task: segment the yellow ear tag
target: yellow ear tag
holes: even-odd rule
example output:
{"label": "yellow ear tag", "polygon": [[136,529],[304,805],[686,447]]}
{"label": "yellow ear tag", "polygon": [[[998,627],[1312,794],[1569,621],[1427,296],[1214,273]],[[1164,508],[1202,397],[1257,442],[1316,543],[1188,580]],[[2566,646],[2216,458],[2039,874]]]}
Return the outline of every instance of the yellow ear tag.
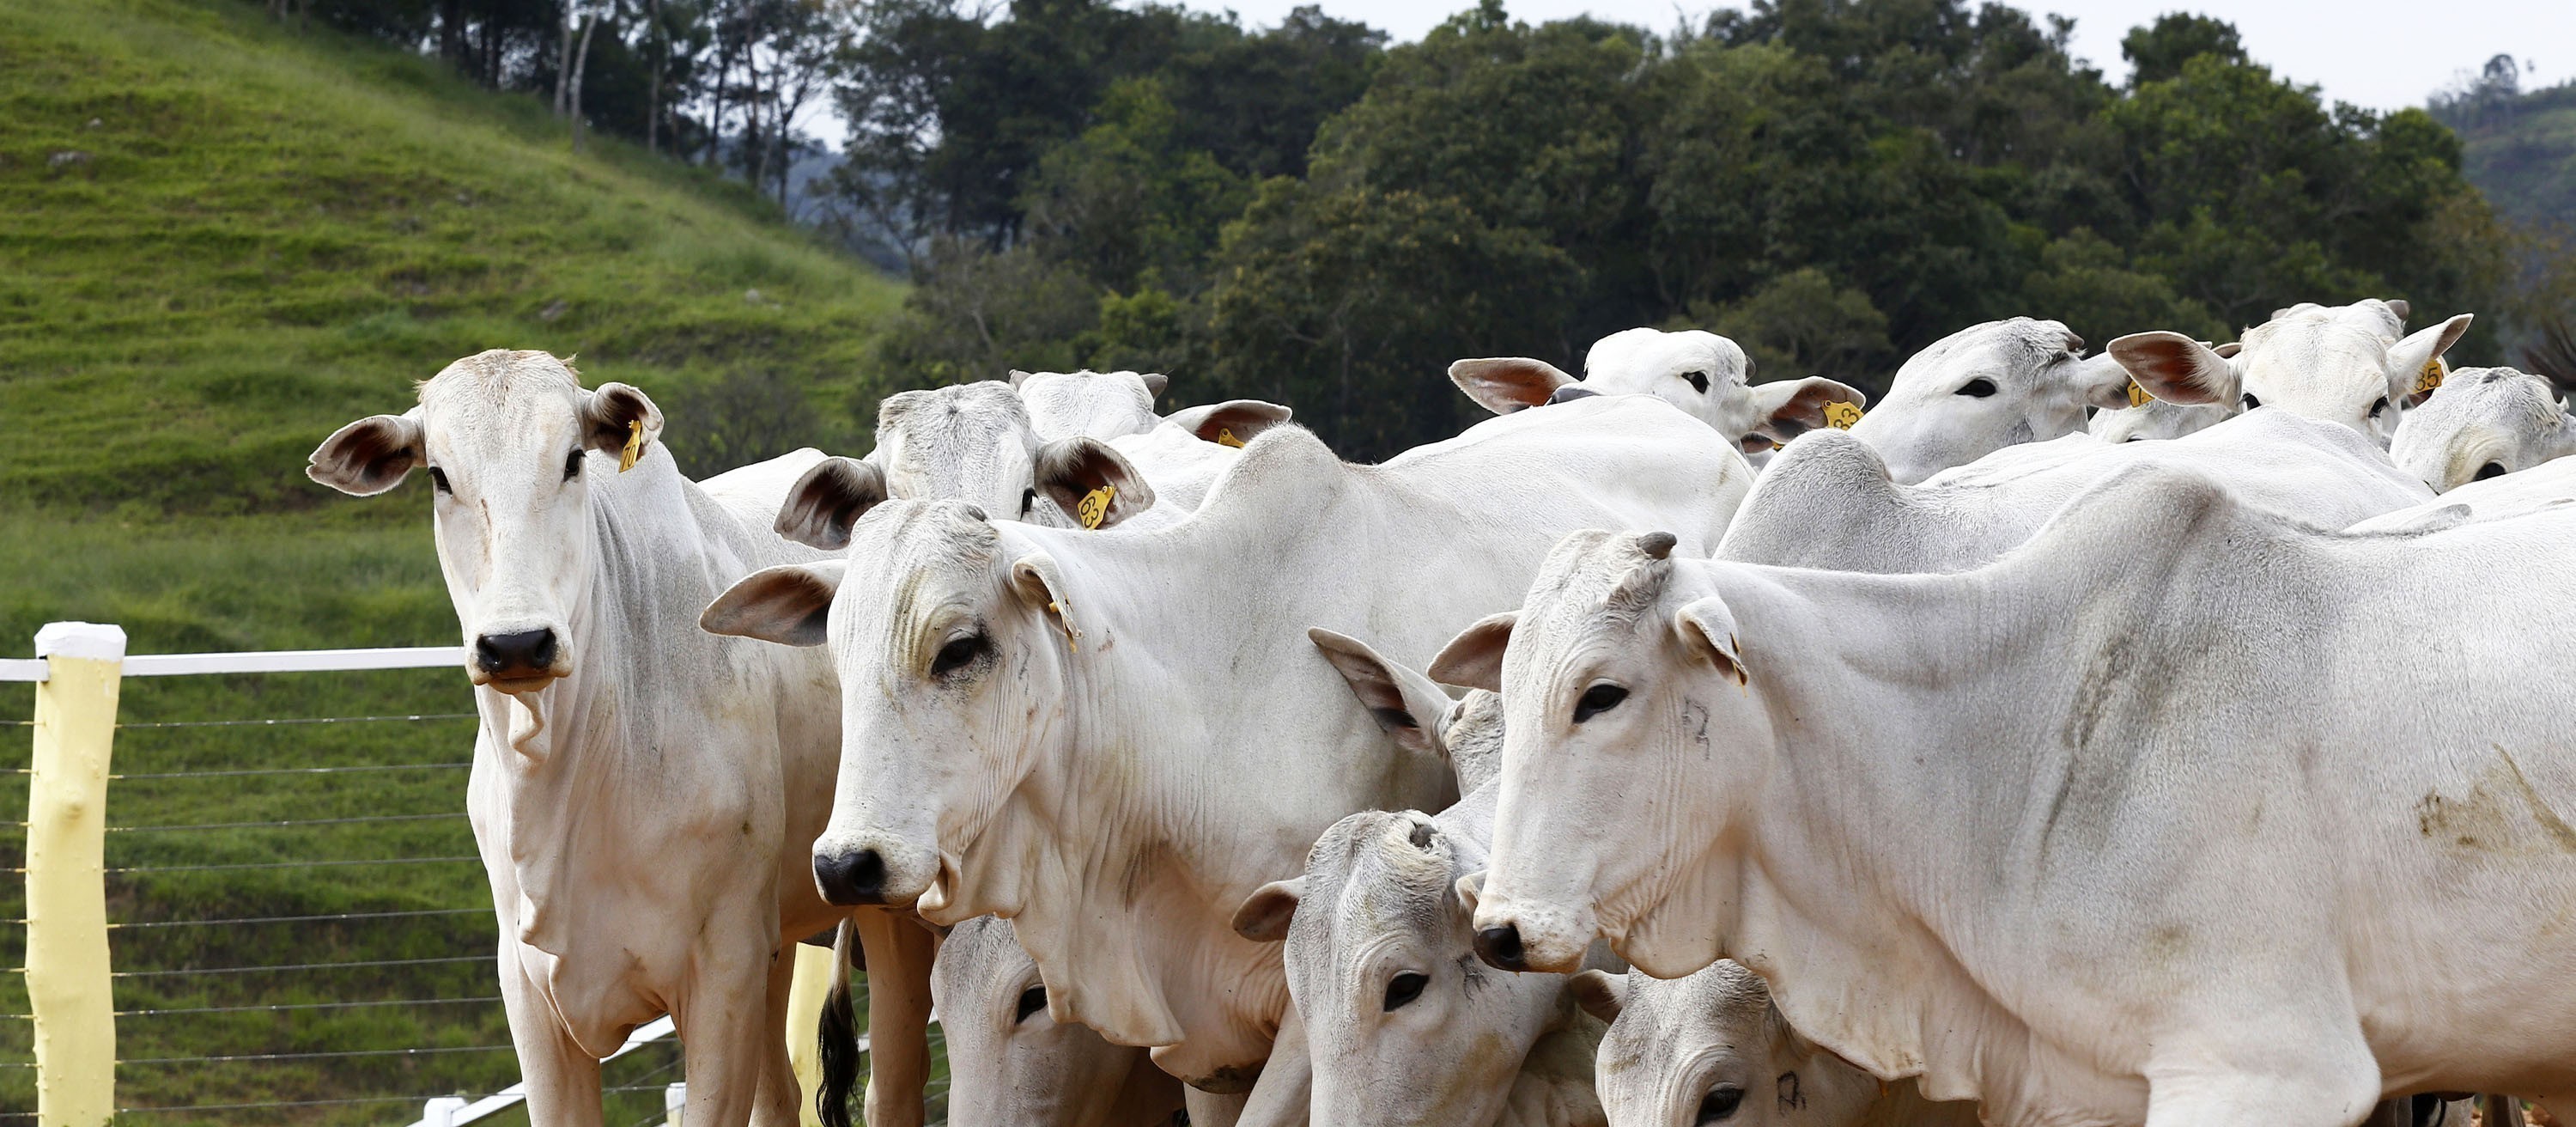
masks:
{"label": "yellow ear tag", "polygon": [[1241,448],[1245,445],[1243,441],[1234,436],[1229,429],[1221,429],[1215,441],[1218,445],[1236,448]]}
{"label": "yellow ear tag", "polygon": [[1837,429],[1849,430],[1861,419],[1863,412],[1858,405],[1846,402],[1829,402],[1823,406],[1823,414],[1827,425]]}
{"label": "yellow ear tag", "polygon": [[2133,378],[2127,383],[2126,392],[2127,399],[2131,407],[2144,407],[2154,398]]}
{"label": "yellow ear tag", "polygon": [[627,472],[632,469],[640,458],[643,446],[643,437],[641,419],[630,421],[630,436],[620,454],[619,473]]}
{"label": "yellow ear tag", "polygon": [[1068,639],[1068,649],[1078,650],[1078,641],[1081,635],[1070,620],[1069,607],[1062,601],[1048,603],[1048,610],[1058,615],[1058,622]]}
{"label": "yellow ear tag", "polygon": [[2447,374],[2447,367],[2442,358],[2436,357],[2426,363],[2420,372],[2412,390],[2414,394],[2422,395],[2441,387]]}
{"label": "yellow ear tag", "polygon": [[1076,512],[1084,529],[1096,530],[1102,525],[1108,508],[1116,493],[1115,486],[1103,486],[1089,492],[1078,503]]}

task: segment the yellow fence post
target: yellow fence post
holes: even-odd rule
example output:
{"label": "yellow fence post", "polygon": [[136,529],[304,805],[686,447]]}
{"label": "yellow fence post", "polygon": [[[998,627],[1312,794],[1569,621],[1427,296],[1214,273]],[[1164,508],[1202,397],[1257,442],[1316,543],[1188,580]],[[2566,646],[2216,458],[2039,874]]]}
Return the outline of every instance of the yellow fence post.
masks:
{"label": "yellow fence post", "polygon": [[820,1079],[817,1039],[820,1019],[833,973],[833,948],[799,943],[794,947],[795,959],[785,1032],[792,1067],[800,1088],[800,1127],[821,1127],[816,1102]]}
{"label": "yellow fence post", "polygon": [[35,636],[36,655],[47,660],[47,680],[37,684],[26,854],[26,979],[32,1010],[39,1127],[100,1127],[114,1116],[114,1026],[103,879],[104,805],[126,639],[120,626],[61,621],[44,626]]}

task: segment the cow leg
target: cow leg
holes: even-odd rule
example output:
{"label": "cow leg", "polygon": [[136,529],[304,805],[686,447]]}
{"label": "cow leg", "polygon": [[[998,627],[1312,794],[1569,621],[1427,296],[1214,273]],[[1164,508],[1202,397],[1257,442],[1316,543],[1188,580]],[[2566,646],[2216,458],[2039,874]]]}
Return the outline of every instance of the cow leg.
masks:
{"label": "cow leg", "polygon": [[751,1121],[754,1127],[800,1127],[801,1085],[793,1069],[793,1057],[785,1041],[788,1013],[798,944],[790,942],[774,955],[767,983],[766,1000],[768,1019],[763,1027],[768,1031],[769,1043],[778,1047],[777,1054],[765,1054],[757,1078]]}
{"label": "cow leg", "polygon": [[1250,1093],[1223,1095],[1211,1094],[1186,1085],[1183,1092],[1185,1109],[1192,1127],[1236,1127],[1249,1100]]}
{"label": "cow leg", "polygon": [[538,1127],[603,1127],[601,1065],[570,1038],[527,977],[510,939],[503,939],[499,956],[499,979],[504,1006],[524,1085],[529,1121]]}
{"label": "cow leg", "polygon": [[[697,953],[698,974],[693,975],[688,994],[674,1008],[672,1016],[683,1046],[683,1062],[687,1082],[684,1121],[692,1127],[737,1127],[752,1122],[756,1107],[763,1112],[762,1127],[777,1124],[780,1108],[762,1102],[796,1090],[782,1036],[787,977],[793,966],[773,951],[746,960],[732,954],[746,949],[757,951],[775,940],[771,937],[744,937],[742,942],[720,944],[711,936],[709,946]],[[794,1099],[791,1093],[783,1098],[784,1123],[794,1124]]]}
{"label": "cow leg", "polygon": [[930,977],[938,946],[938,934],[912,917],[882,910],[862,910],[854,913],[853,923],[866,960],[870,1075],[863,1103],[866,1127],[922,1127],[925,1120],[924,1096],[930,1069],[927,1029],[930,1011]]}

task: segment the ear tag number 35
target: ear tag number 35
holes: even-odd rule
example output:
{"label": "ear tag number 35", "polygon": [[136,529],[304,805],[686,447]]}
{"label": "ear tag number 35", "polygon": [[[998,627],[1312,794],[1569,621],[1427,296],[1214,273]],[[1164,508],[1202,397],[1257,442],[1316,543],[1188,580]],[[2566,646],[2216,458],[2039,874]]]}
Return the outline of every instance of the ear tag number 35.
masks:
{"label": "ear tag number 35", "polygon": [[1103,486],[1087,493],[1077,504],[1077,514],[1083,529],[1096,530],[1102,525],[1108,508],[1116,494],[1115,486]]}

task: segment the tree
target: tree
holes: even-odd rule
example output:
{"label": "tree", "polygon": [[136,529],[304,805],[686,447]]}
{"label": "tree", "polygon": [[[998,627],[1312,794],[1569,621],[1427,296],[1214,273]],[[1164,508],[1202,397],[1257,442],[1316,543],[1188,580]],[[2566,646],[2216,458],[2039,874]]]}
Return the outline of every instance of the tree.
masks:
{"label": "tree", "polygon": [[2134,28],[2122,40],[2122,56],[2133,65],[2131,87],[2177,79],[2189,62],[2202,56],[2214,56],[2223,63],[2243,64],[2249,61],[2240,41],[2238,30],[2230,23],[2205,16],[2177,12],[2163,15],[2152,25]]}

